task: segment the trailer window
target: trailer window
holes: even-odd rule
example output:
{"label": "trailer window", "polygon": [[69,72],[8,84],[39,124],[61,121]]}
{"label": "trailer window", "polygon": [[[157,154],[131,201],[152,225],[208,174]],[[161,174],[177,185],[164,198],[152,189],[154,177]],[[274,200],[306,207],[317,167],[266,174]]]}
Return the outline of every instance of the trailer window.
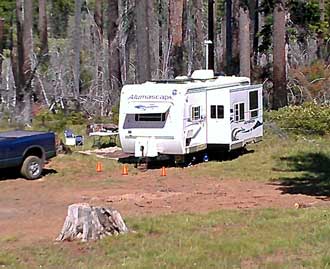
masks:
{"label": "trailer window", "polygon": [[166,123],[169,112],[165,112],[167,113],[159,113],[139,114],[127,114],[124,122],[123,129],[130,129],[157,128],[159,129],[164,127]]}
{"label": "trailer window", "polygon": [[200,106],[195,106],[197,107],[192,107],[191,112],[191,119],[194,120],[199,120],[200,118]]}
{"label": "trailer window", "polygon": [[253,118],[258,117],[258,107],[259,109],[258,100],[258,91],[253,91],[249,92],[249,103],[250,117]]}
{"label": "trailer window", "polygon": [[224,117],[224,106],[220,105],[211,105],[211,118],[216,119],[214,118],[223,119]]}
{"label": "trailer window", "polygon": [[245,118],[245,110],[244,103],[238,103],[240,104],[235,104],[234,107],[235,122],[243,121]]}
{"label": "trailer window", "polygon": [[166,114],[164,113],[151,113],[149,114],[135,114],[135,121],[165,121],[166,117]]}

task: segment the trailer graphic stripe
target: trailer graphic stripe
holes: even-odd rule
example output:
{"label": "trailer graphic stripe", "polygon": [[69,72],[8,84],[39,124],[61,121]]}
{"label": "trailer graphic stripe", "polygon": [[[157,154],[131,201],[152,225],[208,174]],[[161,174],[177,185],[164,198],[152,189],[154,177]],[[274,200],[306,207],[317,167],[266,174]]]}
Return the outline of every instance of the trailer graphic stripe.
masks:
{"label": "trailer graphic stripe", "polygon": [[252,128],[248,129],[240,128],[240,129],[238,128],[234,128],[232,131],[232,141],[238,141],[237,135],[240,133],[247,133],[252,131],[263,125],[263,123],[259,121],[257,121],[255,125]]}
{"label": "trailer graphic stripe", "polygon": [[176,138],[173,136],[152,136],[154,137],[148,136],[125,136],[125,139],[135,139],[143,137],[146,138],[164,139],[169,140],[173,140]]}

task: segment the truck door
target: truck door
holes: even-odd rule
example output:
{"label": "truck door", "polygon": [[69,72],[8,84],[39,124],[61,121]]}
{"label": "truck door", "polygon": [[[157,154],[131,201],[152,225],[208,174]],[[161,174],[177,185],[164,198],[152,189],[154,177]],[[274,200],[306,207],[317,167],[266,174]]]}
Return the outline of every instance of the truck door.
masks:
{"label": "truck door", "polygon": [[6,142],[6,141],[4,138],[2,141],[0,137],[0,168],[8,167],[6,166],[9,164],[7,164],[9,157],[10,148],[9,147],[10,143]]}
{"label": "truck door", "polygon": [[185,109],[184,130],[185,139],[186,153],[190,153],[205,149],[206,147],[206,93],[203,89],[199,91],[194,91],[188,92],[185,105]]}

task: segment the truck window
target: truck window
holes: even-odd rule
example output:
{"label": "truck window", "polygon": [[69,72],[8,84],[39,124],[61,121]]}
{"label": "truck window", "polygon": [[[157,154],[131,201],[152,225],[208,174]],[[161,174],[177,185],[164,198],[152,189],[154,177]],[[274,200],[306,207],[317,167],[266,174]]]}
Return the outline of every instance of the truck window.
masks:
{"label": "truck window", "polygon": [[258,100],[258,91],[253,91],[249,92],[249,103],[250,117],[253,118],[258,117],[258,107],[259,109]]}
{"label": "truck window", "polygon": [[219,119],[223,119],[224,117],[224,106],[222,105],[211,105],[211,118],[213,119],[217,118]]}

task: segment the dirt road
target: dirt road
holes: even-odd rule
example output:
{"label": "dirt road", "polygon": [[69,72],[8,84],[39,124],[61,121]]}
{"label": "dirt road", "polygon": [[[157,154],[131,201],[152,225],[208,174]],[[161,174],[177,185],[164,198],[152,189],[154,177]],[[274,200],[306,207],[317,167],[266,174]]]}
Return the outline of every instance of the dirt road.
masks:
{"label": "dirt road", "polygon": [[36,241],[53,240],[61,229],[66,214],[67,206],[73,203],[86,202],[95,205],[111,206],[119,210],[124,217],[131,216],[166,214],[181,212],[206,212],[224,209],[277,208],[294,208],[296,203],[306,206],[320,206],[330,204],[327,200],[316,197],[301,195],[284,194],[277,183],[268,183],[234,180],[218,180],[206,177],[200,178],[190,176],[186,173],[178,171],[176,167],[167,170],[167,177],[160,177],[160,170],[151,170],[124,177],[119,174],[111,176],[119,178],[116,182],[107,186],[85,187],[79,181],[96,180],[101,175],[95,175],[95,178],[78,178],[76,184],[67,186],[57,186],[52,182],[50,177],[35,181],[29,181],[22,179],[4,180],[0,181],[1,194],[0,199],[0,238],[17,238],[16,242],[29,244]]}

